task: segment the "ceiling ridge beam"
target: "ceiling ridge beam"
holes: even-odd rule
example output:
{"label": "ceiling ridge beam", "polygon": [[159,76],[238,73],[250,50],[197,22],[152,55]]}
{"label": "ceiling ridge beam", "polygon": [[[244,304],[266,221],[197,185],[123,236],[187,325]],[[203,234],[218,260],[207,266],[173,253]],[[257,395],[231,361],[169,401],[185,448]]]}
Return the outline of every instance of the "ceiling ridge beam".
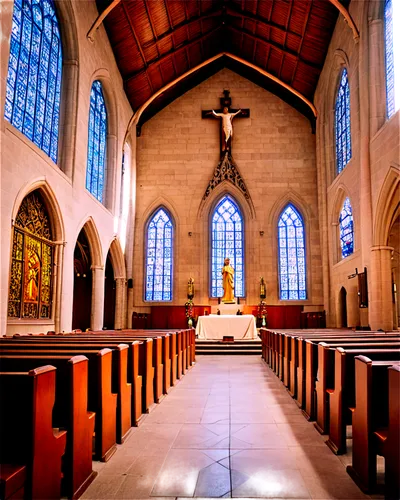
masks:
{"label": "ceiling ridge beam", "polygon": [[166,85],[157,91],[144,103],[135,111],[130,120],[128,125],[125,140],[130,133],[131,127],[136,126],[139,122],[140,118],[147,107],[162,94],[193,73],[219,59],[225,56],[234,60],[254,70],[278,84],[303,101],[311,110],[315,118],[317,118],[317,109],[311,101],[298,91],[272,74],[245,60],[228,52],[221,52],[191,69],[186,72],[182,75]]}

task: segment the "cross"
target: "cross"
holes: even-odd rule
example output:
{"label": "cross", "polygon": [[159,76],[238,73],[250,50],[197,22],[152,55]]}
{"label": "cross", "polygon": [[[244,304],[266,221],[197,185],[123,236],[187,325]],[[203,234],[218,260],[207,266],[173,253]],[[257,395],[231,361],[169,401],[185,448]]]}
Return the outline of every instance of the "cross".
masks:
{"label": "cross", "polygon": [[231,99],[229,90],[224,90],[223,92],[224,96],[220,100],[221,109],[215,110],[202,110],[202,118],[219,118],[221,123],[220,132],[221,155],[225,154],[226,152],[231,153],[231,147],[233,132],[232,122],[234,117],[241,118],[250,118],[250,109],[234,109],[230,107],[232,99]]}

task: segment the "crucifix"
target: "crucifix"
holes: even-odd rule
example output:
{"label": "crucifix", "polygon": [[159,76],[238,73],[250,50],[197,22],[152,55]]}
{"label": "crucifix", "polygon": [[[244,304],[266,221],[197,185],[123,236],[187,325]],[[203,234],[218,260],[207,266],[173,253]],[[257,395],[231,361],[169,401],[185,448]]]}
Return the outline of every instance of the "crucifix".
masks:
{"label": "crucifix", "polygon": [[215,110],[202,110],[202,118],[219,118],[221,123],[220,133],[221,151],[222,156],[227,152],[231,155],[231,148],[233,133],[233,128],[232,124],[233,118],[250,118],[250,109],[231,109],[231,99],[229,90],[223,90],[224,97],[220,98],[221,109]]}

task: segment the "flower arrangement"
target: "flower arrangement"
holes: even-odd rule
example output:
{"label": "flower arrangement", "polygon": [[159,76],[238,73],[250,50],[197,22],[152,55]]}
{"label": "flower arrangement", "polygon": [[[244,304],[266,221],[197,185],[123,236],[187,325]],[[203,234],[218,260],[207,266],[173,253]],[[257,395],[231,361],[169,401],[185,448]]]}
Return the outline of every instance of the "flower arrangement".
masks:
{"label": "flower arrangement", "polygon": [[194,305],[192,300],[190,299],[186,302],[185,303],[185,309],[186,317],[188,320],[189,327],[193,325],[194,315]]}

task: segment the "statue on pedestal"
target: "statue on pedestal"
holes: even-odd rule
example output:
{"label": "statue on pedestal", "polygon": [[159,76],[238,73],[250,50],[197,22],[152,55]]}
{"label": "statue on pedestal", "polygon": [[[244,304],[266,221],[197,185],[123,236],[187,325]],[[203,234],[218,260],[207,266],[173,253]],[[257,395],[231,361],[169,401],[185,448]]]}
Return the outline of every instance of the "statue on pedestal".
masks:
{"label": "statue on pedestal", "polygon": [[224,263],[224,267],[222,268],[223,282],[223,286],[224,294],[221,300],[224,303],[235,303],[234,290],[234,270],[230,264],[230,259],[225,257]]}

